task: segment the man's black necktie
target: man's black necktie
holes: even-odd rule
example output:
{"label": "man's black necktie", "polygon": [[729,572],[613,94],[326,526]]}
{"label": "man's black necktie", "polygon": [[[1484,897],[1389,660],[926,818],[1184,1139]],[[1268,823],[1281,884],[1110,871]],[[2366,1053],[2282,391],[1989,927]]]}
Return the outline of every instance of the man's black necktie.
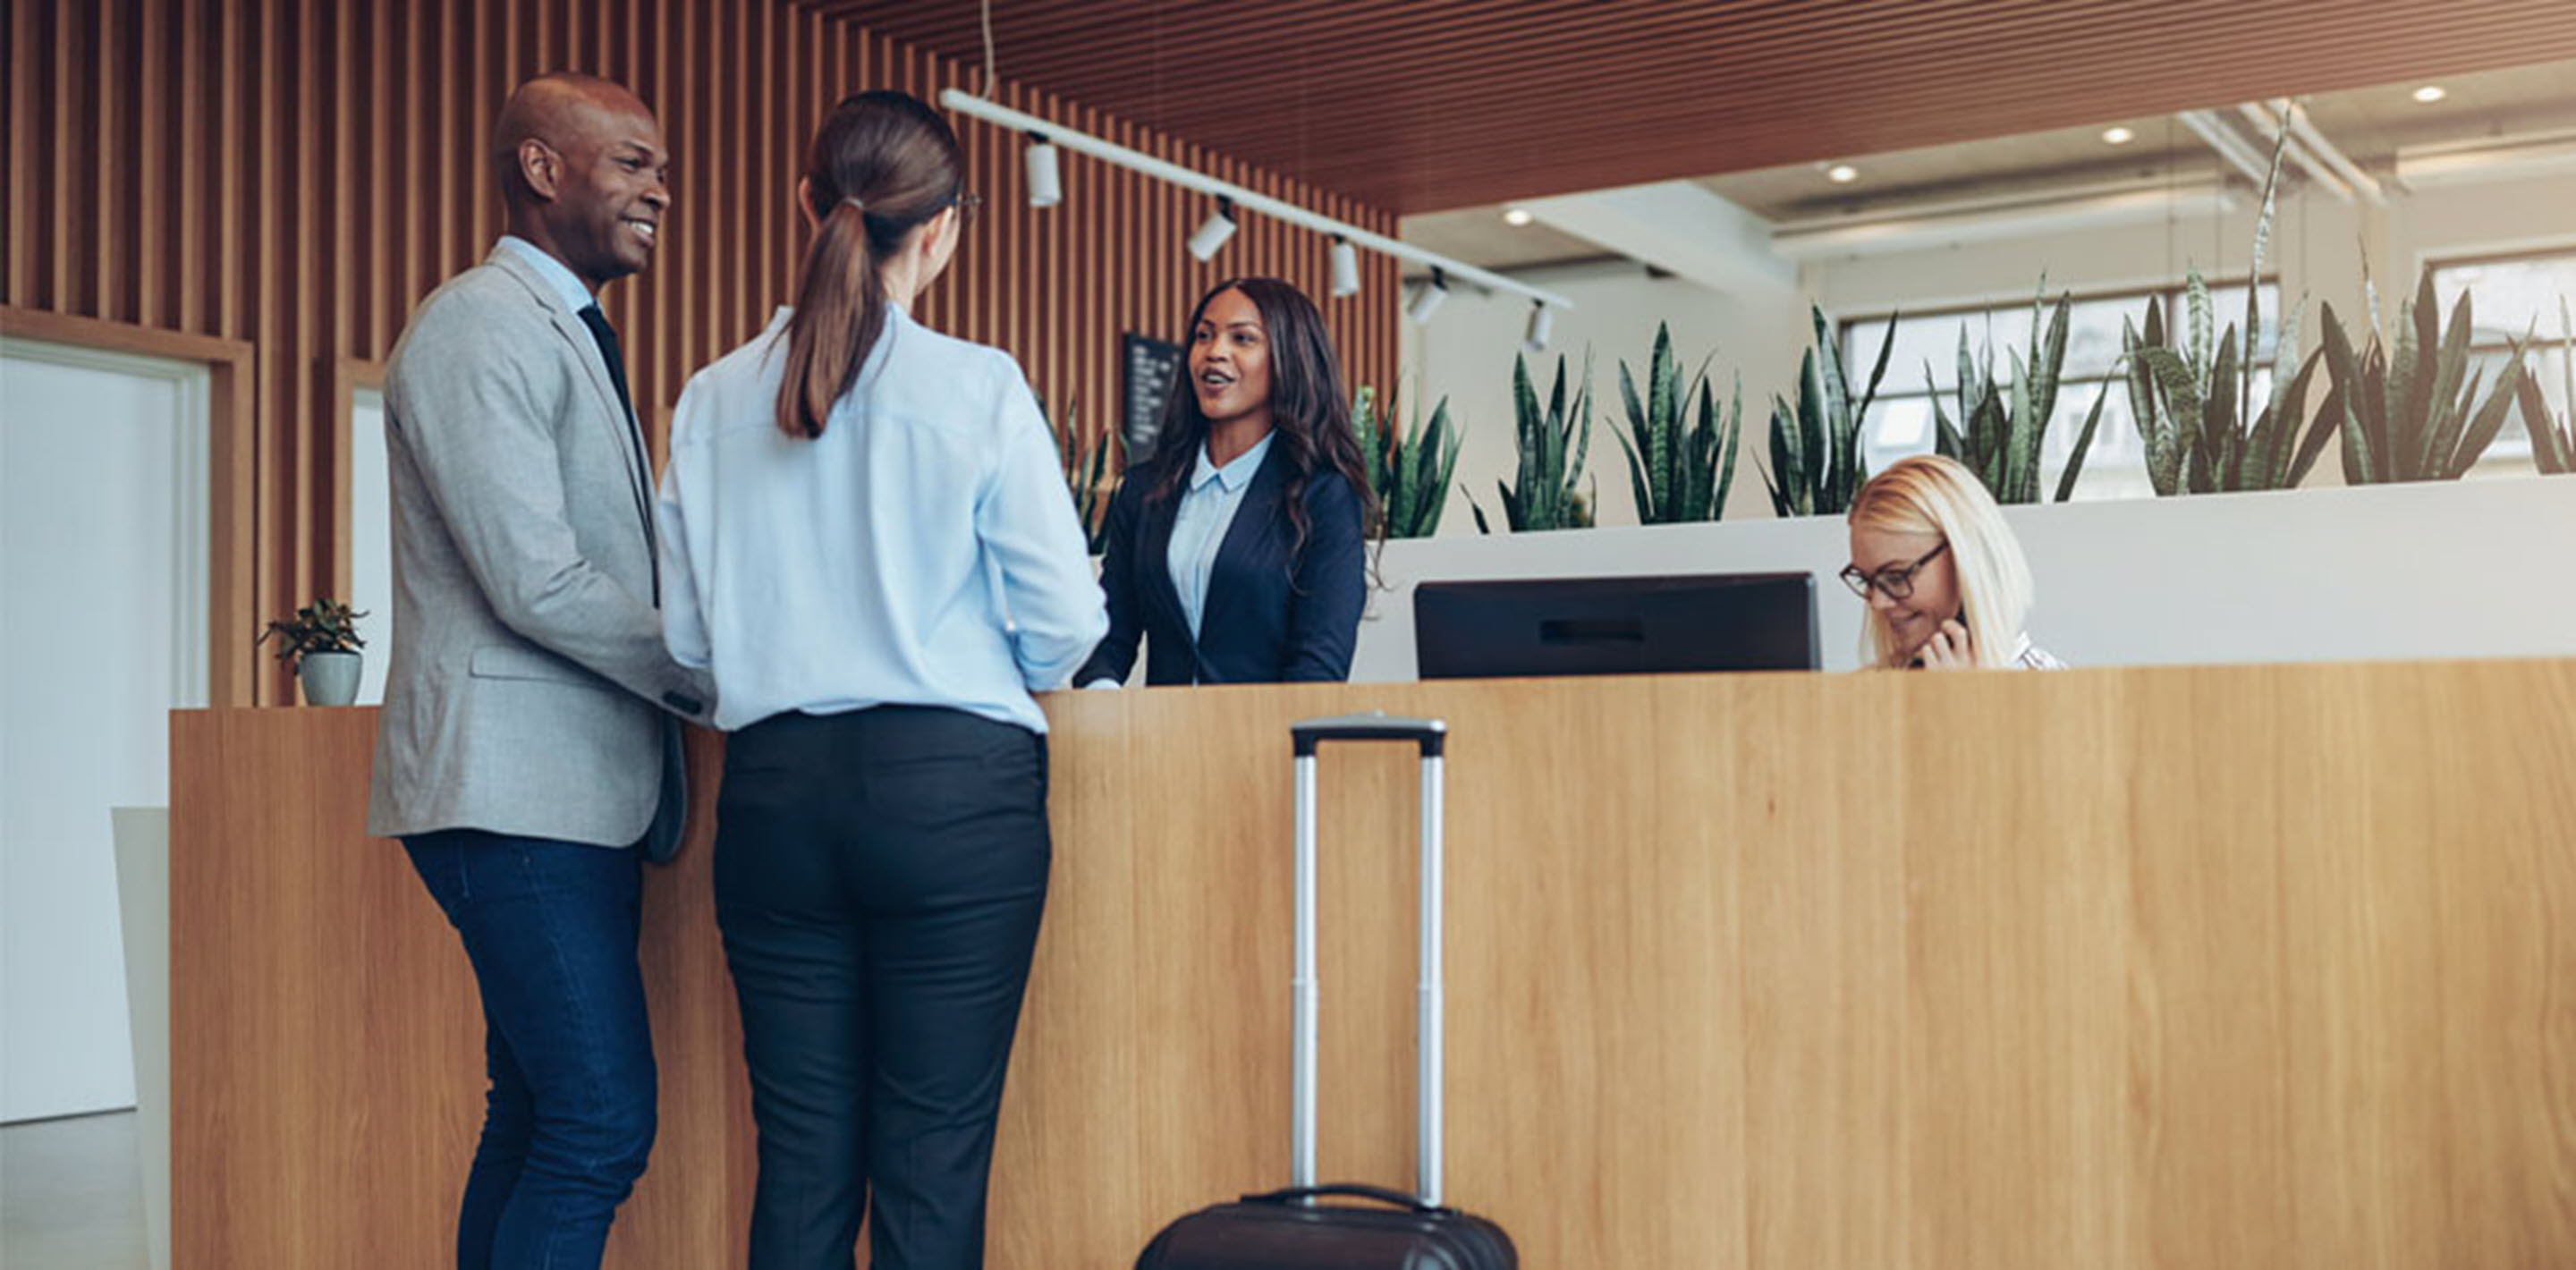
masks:
{"label": "man's black necktie", "polygon": [[629,424],[630,440],[634,448],[638,476],[631,486],[646,537],[652,573],[652,596],[655,607],[659,607],[658,546],[648,489],[650,465],[638,419],[633,409],[627,375],[617,334],[597,305],[582,307],[578,314],[597,344]]}

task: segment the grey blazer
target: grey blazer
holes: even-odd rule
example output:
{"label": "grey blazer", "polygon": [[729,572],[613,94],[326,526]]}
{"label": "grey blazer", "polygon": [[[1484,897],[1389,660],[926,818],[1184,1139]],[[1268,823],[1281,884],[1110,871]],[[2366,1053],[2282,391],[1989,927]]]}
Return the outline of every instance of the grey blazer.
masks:
{"label": "grey blazer", "polygon": [[448,282],[419,305],[396,347],[386,374],[385,417],[392,515],[394,601],[390,664],[375,748],[368,830],[382,837],[464,828],[614,847],[642,844],[656,860],[675,852],[686,806],[677,717],[705,720],[713,697],[703,678],[671,661],[663,641],[646,526],[652,482],[590,332],[526,263],[500,249]]}

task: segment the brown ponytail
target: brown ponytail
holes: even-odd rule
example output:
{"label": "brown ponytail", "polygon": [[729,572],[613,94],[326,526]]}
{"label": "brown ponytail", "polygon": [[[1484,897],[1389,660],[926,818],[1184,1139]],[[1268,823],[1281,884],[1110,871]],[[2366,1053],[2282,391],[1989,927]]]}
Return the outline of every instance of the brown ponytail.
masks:
{"label": "brown ponytail", "polygon": [[785,371],[777,404],[776,425],[789,436],[807,439],[822,436],[832,407],[850,390],[885,327],[887,302],[881,277],[883,262],[900,251],[919,227],[962,200],[962,154],[953,131],[925,102],[902,92],[874,91],[843,99],[826,118],[810,144],[804,176],[819,223],[800,272],[795,307],[785,334]]}

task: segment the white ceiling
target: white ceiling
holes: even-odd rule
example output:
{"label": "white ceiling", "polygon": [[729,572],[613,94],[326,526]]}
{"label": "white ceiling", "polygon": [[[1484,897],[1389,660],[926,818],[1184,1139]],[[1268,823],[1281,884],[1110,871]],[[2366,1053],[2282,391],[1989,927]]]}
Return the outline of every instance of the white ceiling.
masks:
{"label": "white ceiling", "polygon": [[[1750,216],[1779,225],[1876,215],[1967,199],[2042,194],[2121,182],[2191,184],[2234,177],[2218,155],[2172,117],[2103,120],[2083,127],[1845,159],[1860,177],[1842,186],[1827,180],[1823,163],[1704,177],[1697,183]],[[2310,119],[2329,140],[2364,169],[2386,180],[2400,148],[2536,133],[2576,132],[2576,62],[2561,62],[2443,78],[2444,100],[2426,105],[2414,100],[2415,81],[2317,96],[2304,103]],[[1406,241],[1486,268],[1505,269],[1600,258],[1617,253],[1551,225],[1552,216],[1518,228],[1504,222],[1502,205],[1406,217],[1401,232]],[[2105,143],[2102,132],[2113,125],[2129,127],[2135,139],[2119,147]]]}

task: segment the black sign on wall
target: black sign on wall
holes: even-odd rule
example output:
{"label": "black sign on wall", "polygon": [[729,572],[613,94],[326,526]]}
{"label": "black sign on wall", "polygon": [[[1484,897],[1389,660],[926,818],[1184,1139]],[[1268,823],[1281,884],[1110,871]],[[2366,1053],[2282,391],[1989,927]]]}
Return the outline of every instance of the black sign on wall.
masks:
{"label": "black sign on wall", "polygon": [[1183,346],[1130,332],[1122,334],[1122,436],[1127,464],[1133,465],[1152,457],[1166,400],[1183,362]]}

